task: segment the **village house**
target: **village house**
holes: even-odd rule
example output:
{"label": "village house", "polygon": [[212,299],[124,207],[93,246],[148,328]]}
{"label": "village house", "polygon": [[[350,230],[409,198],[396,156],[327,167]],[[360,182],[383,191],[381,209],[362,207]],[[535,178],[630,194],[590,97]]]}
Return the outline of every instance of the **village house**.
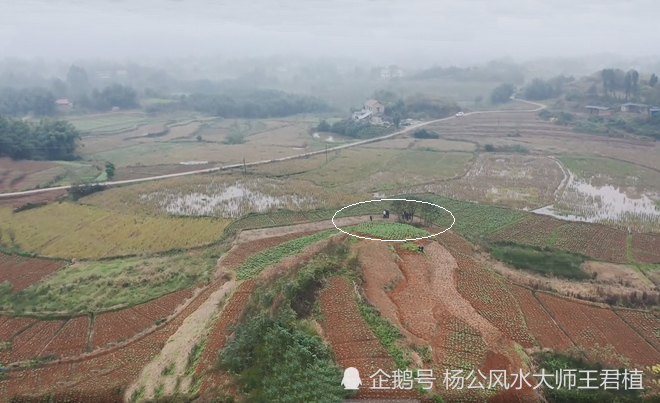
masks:
{"label": "village house", "polygon": [[627,102],[629,103],[622,104],[621,107],[621,112],[630,113],[648,113],[650,106],[645,104],[633,103]]}
{"label": "village house", "polygon": [[376,116],[380,116],[384,114],[384,105],[379,102],[379,101],[373,99],[369,99],[365,104],[364,110],[372,112],[372,116],[378,117]]}
{"label": "village house", "polygon": [[405,76],[403,70],[395,66],[389,66],[391,67],[381,69],[381,77],[382,79],[389,78],[401,77]]}
{"label": "village house", "polygon": [[652,107],[654,108],[649,108],[648,112],[649,116],[660,116],[660,108],[658,108]]}
{"label": "village house", "polygon": [[72,109],[73,106],[71,102],[70,102],[66,99],[59,99],[55,101],[56,107],[57,112],[64,113]]}
{"label": "village house", "polygon": [[590,115],[607,116],[609,116],[613,114],[613,109],[609,107],[599,106],[588,105],[584,107],[586,108]]}

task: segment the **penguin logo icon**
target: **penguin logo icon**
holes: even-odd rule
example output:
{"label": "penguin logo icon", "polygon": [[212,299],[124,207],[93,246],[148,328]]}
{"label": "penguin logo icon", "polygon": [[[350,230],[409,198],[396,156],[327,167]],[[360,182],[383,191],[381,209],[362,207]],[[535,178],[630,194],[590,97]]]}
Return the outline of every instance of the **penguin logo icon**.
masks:
{"label": "penguin logo icon", "polygon": [[356,368],[352,367],[345,368],[345,370],[341,385],[343,385],[345,389],[350,390],[358,390],[360,385],[362,384],[359,374],[359,372]]}

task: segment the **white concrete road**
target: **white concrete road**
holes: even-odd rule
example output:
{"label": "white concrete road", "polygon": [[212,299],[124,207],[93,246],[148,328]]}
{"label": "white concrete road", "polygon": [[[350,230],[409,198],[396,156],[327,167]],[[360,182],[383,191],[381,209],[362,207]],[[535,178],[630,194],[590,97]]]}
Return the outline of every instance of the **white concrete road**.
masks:
{"label": "white concrete road", "polygon": [[[245,163],[245,166],[253,166],[307,157],[341,149],[352,147],[374,142],[385,140],[411,131],[427,125],[456,118],[454,115],[450,117],[424,122],[384,136],[346,144],[318,151],[310,152],[282,158]],[[238,168],[243,168],[243,164],[228,165],[200,170],[135,179],[129,180],[101,182],[96,184],[104,186],[111,186],[143,182],[212,172]],[[66,190],[72,187],[71,185],[38,189],[8,193],[0,193],[0,198],[5,198],[25,196],[35,194],[60,190]],[[524,100],[517,99],[512,97],[516,101],[522,102],[537,106],[537,109],[521,110],[496,110],[467,112],[464,116],[476,114],[503,113],[520,112],[526,111],[531,112],[538,111],[546,107],[545,105]]]}

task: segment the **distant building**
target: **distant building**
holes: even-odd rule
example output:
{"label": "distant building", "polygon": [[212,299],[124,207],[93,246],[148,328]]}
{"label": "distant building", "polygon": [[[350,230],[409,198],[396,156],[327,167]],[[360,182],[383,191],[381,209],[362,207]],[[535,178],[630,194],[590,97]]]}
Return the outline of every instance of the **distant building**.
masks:
{"label": "distant building", "polygon": [[373,117],[374,116],[379,116],[383,114],[384,114],[384,105],[380,103],[380,102],[376,100],[370,99],[365,104],[365,110],[371,112]]}
{"label": "distant building", "polygon": [[652,107],[648,109],[648,112],[649,116],[660,116],[660,108],[658,108]]}
{"label": "distant building", "polygon": [[633,113],[647,113],[650,107],[649,105],[636,103],[630,103],[630,102],[621,105],[621,110],[622,112]]}
{"label": "distant building", "polygon": [[404,74],[403,70],[395,66],[389,66],[391,67],[381,69],[381,78],[385,79],[386,78],[402,77],[405,75]]}
{"label": "distant building", "polygon": [[72,109],[73,104],[66,99],[59,99],[55,101],[57,111],[60,112],[65,112]]}
{"label": "distant building", "polygon": [[590,115],[608,116],[613,114],[613,109],[609,107],[599,106],[588,105],[584,107],[586,108]]}
{"label": "distant building", "polygon": [[103,79],[109,79],[112,77],[113,73],[112,71],[95,71],[95,74],[98,78]]}

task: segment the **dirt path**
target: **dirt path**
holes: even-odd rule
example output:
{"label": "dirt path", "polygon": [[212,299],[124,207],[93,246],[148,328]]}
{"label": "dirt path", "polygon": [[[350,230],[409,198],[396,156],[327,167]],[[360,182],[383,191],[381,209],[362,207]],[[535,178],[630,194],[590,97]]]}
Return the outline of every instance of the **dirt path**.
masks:
{"label": "dirt path", "polygon": [[[138,379],[127,389],[125,396],[131,396],[134,391],[144,387],[146,400],[155,398],[154,390],[162,385],[164,395],[172,395],[175,391],[175,382],[181,378],[180,390],[184,392],[188,390],[191,384],[191,377],[185,375],[189,354],[197,343],[201,342],[206,336],[221,303],[233,292],[238,283],[232,279],[224,284],[199,306],[199,308],[186,318],[177,330],[167,341],[160,353],[143,368]],[[170,375],[164,375],[165,369],[173,365]]]}
{"label": "dirt path", "polygon": [[[242,243],[272,237],[304,232],[312,232],[335,228],[331,220],[322,220],[324,221],[313,222],[280,227],[264,228],[241,231],[237,238],[236,243]],[[363,216],[359,216],[338,218],[334,220],[338,227],[343,227],[370,221],[369,215]],[[396,215],[391,213],[389,219],[384,219],[379,215],[372,215],[374,221],[384,221],[393,222],[397,221]]]}

